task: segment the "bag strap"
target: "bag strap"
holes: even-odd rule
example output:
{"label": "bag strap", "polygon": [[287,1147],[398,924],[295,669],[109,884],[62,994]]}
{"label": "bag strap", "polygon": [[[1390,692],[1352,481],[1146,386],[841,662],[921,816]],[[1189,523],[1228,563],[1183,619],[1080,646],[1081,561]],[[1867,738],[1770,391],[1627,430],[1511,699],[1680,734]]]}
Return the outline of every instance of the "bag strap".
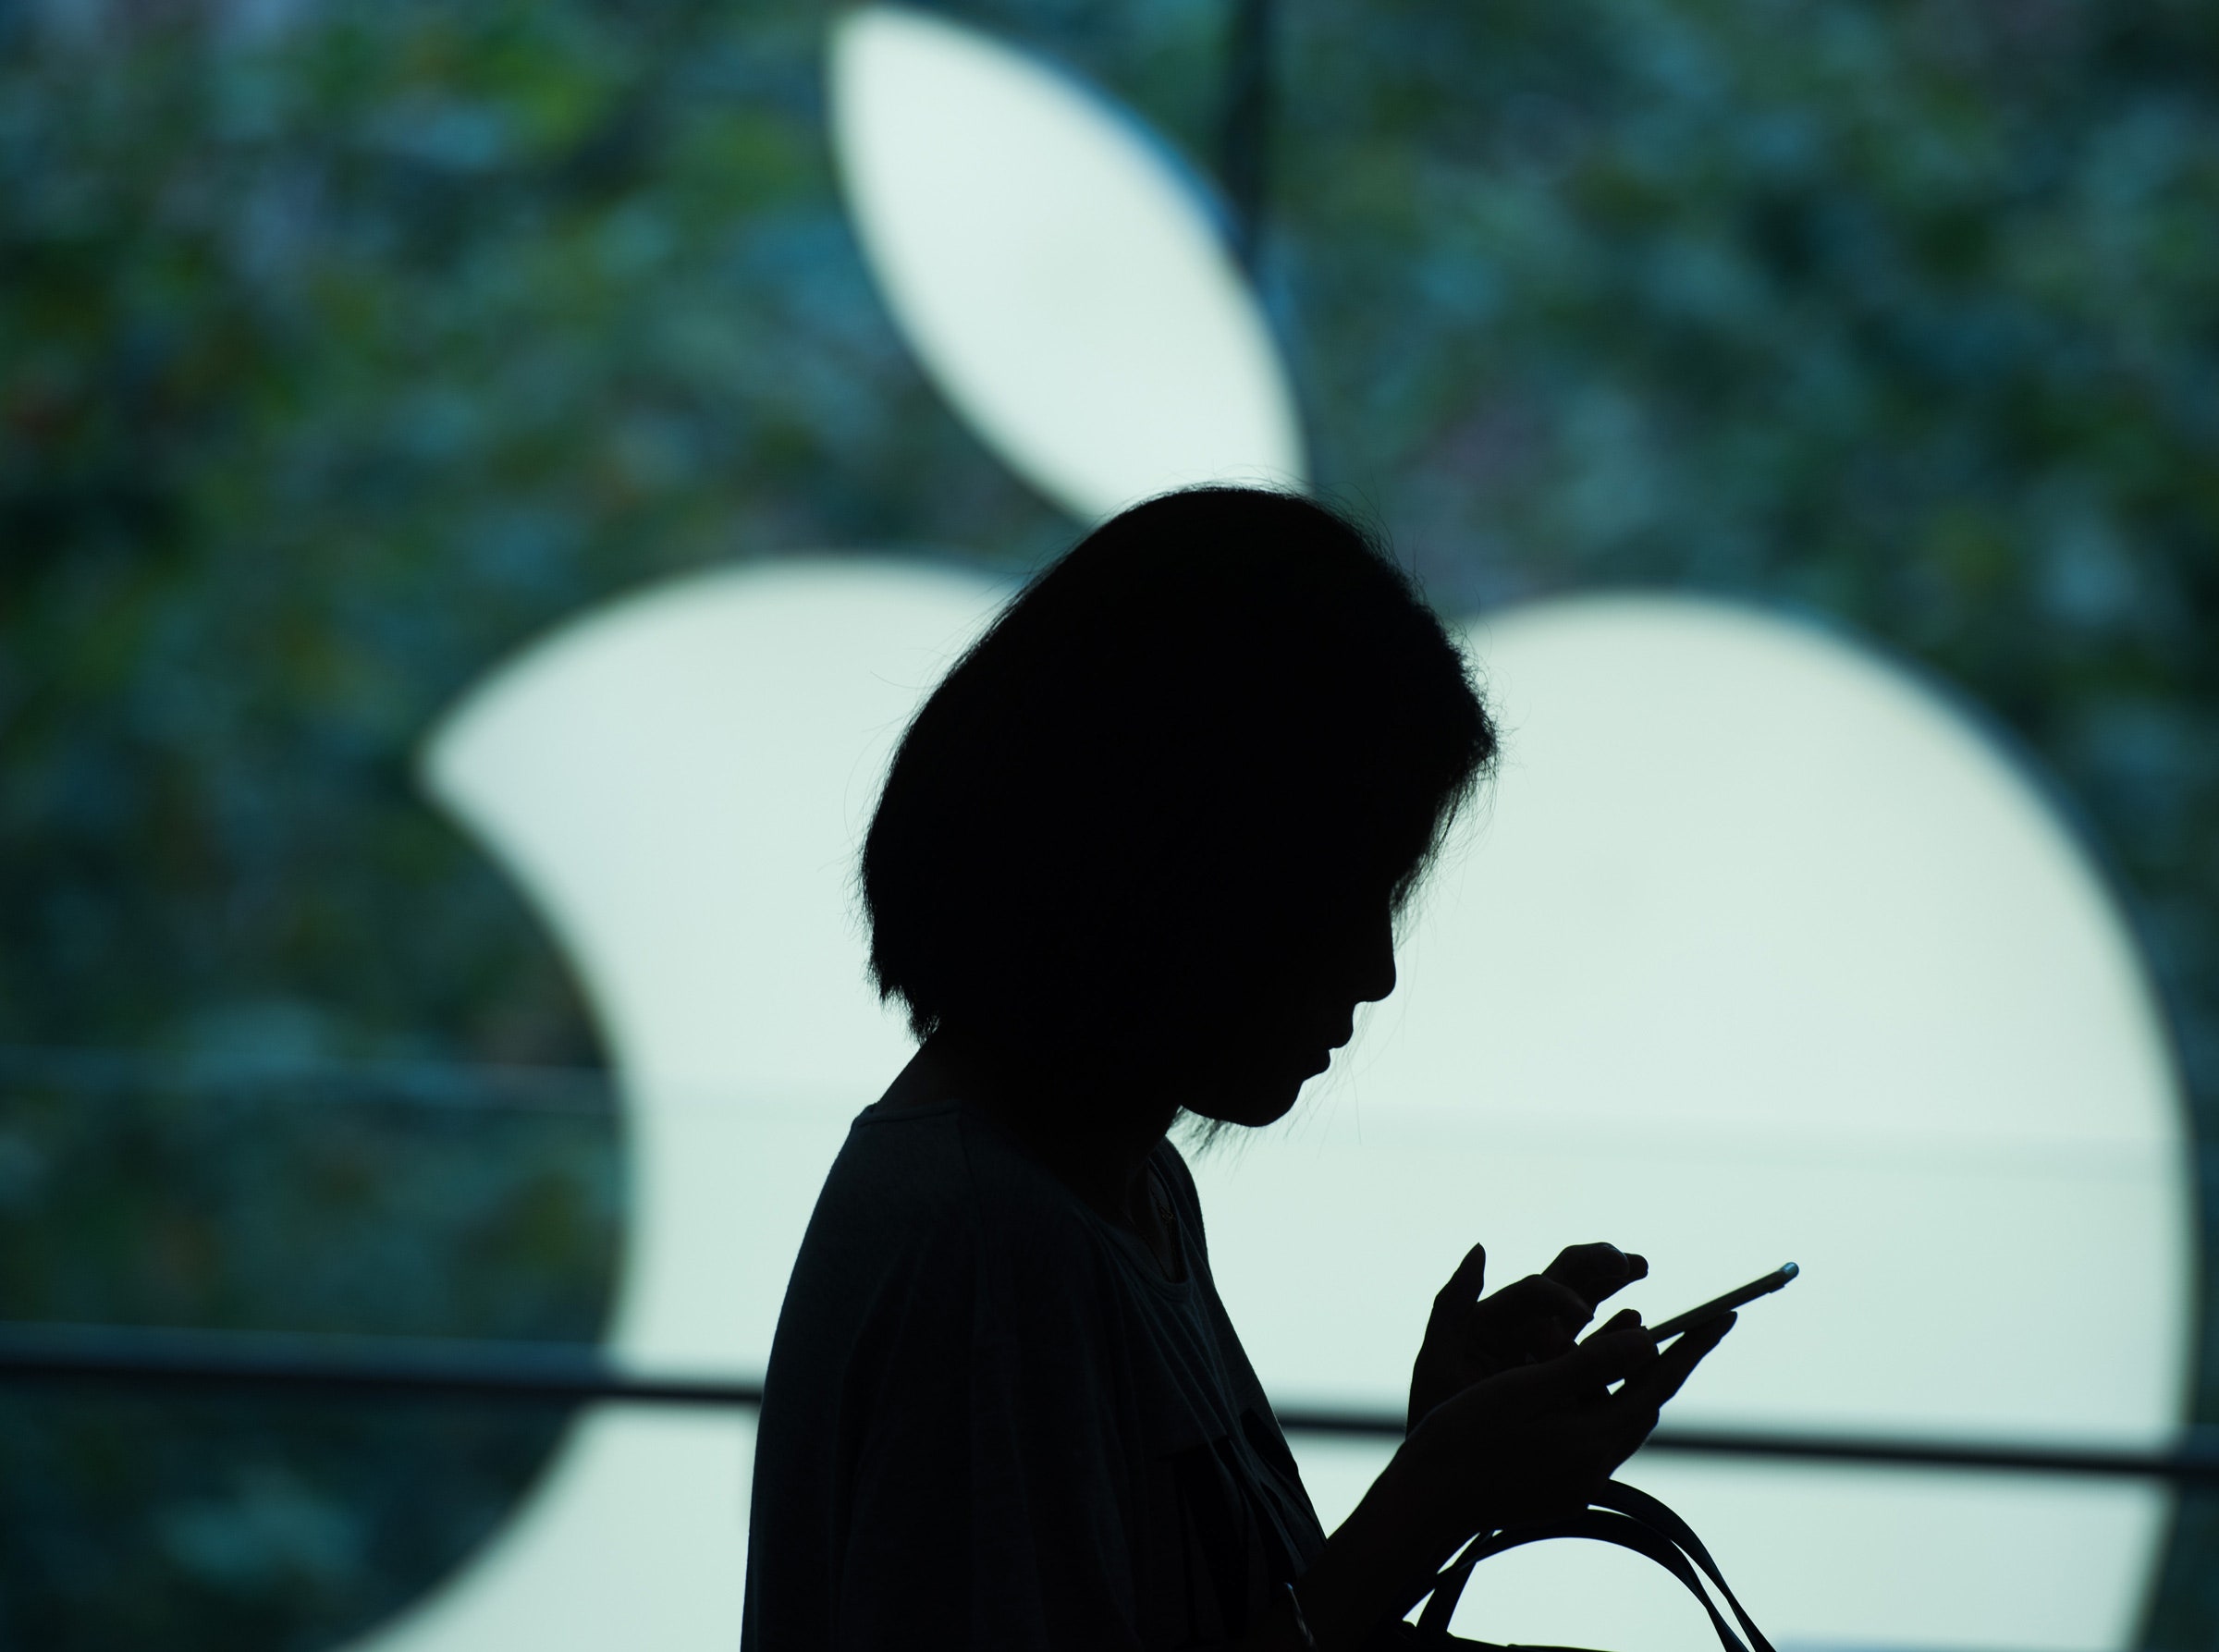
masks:
{"label": "bag strap", "polygon": [[[1478,1536],[1436,1577],[1417,1627],[1421,1638],[1446,1646],[1450,1621],[1473,1569],[1484,1559],[1535,1542],[1568,1537],[1607,1542],[1644,1556],[1672,1572],[1706,1609],[1724,1652],[1774,1652],[1729,1588],[1710,1555],[1686,1523],[1658,1499],[1613,1479],[1596,1497],[1593,1507],[1564,1521]],[[1703,1587],[1705,1577],[1715,1585],[1747,1639],[1746,1645]]]}
{"label": "bag strap", "polygon": [[1631,1486],[1612,1479],[1595,1500],[1597,1504],[1632,1518],[1653,1529],[1684,1551],[1728,1605],[1755,1652],[1774,1652],[1737,1599],[1710,1554],[1686,1522],[1658,1499]]}

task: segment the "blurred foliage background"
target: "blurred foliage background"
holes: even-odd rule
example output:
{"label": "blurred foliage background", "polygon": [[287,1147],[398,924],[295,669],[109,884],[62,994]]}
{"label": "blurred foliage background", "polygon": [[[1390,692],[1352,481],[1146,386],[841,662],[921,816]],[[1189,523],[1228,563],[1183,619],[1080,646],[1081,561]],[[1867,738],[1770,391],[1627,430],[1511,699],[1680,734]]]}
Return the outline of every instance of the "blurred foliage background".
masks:
{"label": "blurred foliage background", "polygon": [[[0,1276],[9,1318],[565,1340],[595,1334],[621,1230],[621,1139],[587,1009],[515,892],[415,791],[411,754],[445,706],[512,650],[600,600],[669,573],[737,558],[893,548],[1022,569],[1073,532],[984,453],[925,385],[873,293],[840,206],[821,118],[822,8],[787,0],[0,0]],[[2202,1137],[2219,1111],[2219,9],[2190,0],[1283,0],[1270,39],[1274,104],[1234,171],[1264,179],[1257,272],[1303,377],[1322,484],[1375,513],[1450,610],[1600,583],[1683,587],[1795,607],[1914,660],[2017,736],[2111,864],[2174,1018]],[[494,1525],[546,1456],[561,1418],[81,1396],[0,1391],[0,1646],[320,1647],[418,1595]],[[956,10],[1101,82],[1211,171],[1239,86],[1225,0],[1006,0]],[[2186,1502],[2146,1631],[2152,1647],[2219,1646],[2219,1503]],[[2199,1415],[2219,1417],[2209,1307]]]}

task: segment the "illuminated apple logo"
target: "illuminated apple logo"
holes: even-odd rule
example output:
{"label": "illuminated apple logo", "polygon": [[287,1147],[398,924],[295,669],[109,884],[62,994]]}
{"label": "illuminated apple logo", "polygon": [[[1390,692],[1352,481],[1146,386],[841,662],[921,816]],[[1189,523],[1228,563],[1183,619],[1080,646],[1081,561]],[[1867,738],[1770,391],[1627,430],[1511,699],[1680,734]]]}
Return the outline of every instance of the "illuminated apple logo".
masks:
{"label": "illuminated apple logo", "polygon": [[[2111,899],[2053,807],[1959,707],[1858,645],[1743,607],[1622,594],[1505,609],[1467,627],[1509,732],[1508,757],[1472,842],[1449,858],[1404,948],[1403,986],[1290,1124],[1201,1160],[1220,1281],[1263,1376],[1281,1398],[1397,1407],[1428,1292],[1475,1237],[1511,1278],[1569,1241],[1608,1235],[1657,1259],[1643,1305],[1667,1313],[1792,1254],[1807,1279],[1760,1309],[1681,1404],[1682,1419],[2152,1441],[2178,1424],[2188,1353],[2190,1210],[2176,1075],[2148,985]],[[802,1227],[849,1120],[906,1059],[908,1038],[865,987],[851,870],[885,756],[916,702],[1005,593],[978,580],[899,562],[795,557],[677,581],[585,616],[497,671],[432,736],[427,785],[514,874],[565,947],[594,1005],[630,1107],[633,1205],[610,1352],[655,1372],[758,1372]],[[834,31],[834,133],[859,229],[889,306],[950,401],[1012,469],[1085,520],[1174,483],[1224,477],[1301,484],[1299,425],[1272,337],[1194,184],[1127,115],[1028,57],[937,17],[869,6]],[[1637,1464],[1722,1549],[1758,1617],[1784,1640],[2094,1648],[2126,1644],[2169,1503],[2156,1488],[1663,1461]],[[608,1407],[583,1417],[528,1502],[484,1553],[362,1652],[730,1648],[739,1636],[751,1419]],[[1697,1646],[1699,1620],[1616,1552],[1529,1553],[1490,1564],[1465,1613],[1488,1638]],[[1322,1514],[1337,1519],[1385,1448],[1296,1440]]]}

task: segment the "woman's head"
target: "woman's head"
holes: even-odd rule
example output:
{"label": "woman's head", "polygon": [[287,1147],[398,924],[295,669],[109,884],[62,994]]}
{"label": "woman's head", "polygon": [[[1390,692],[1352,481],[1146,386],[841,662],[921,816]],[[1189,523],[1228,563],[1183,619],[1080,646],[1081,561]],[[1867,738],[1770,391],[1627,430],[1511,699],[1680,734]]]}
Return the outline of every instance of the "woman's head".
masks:
{"label": "woman's head", "polygon": [[1198,1087],[1183,1105],[1244,1123],[1277,1116],[1346,1031],[1353,1005],[1391,988],[1391,922],[1495,747],[1460,652],[1401,572],[1355,526],[1316,504],[1279,493],[1212,487],[1160,496],[1104,523],[1025,588],[931,694],[897,750],[863,854],[875,980],[923,1035],[943,1027],[1030,1066],[1085,1063],[1096,1073],[1175,1073]]}

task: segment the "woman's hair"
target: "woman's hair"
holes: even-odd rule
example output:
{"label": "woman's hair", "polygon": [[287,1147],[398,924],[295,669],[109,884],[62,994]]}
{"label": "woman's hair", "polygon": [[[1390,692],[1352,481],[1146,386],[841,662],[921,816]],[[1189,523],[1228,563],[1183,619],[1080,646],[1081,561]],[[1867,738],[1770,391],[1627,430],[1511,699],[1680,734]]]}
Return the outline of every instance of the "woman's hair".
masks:
{"label": "woman's hair", "polygon": [[1040,1056],[1078,1051],[1143,1032],[1159,1050],[1204,1034],[1228,987],[1264,981],[1321,910],[1345,912],[1352,896],[1404,899],[1494,753],[1495,736],[1460,651],[1405,576],[1358,527],[1316,503],[1277,492],[1211,486],[1150,499],[1100,526],[1033,581],[948,674],[907,728],[889,770],[861,859],[873,975],[883,997],[901,1000],[919,1035],[950,1024]]}

